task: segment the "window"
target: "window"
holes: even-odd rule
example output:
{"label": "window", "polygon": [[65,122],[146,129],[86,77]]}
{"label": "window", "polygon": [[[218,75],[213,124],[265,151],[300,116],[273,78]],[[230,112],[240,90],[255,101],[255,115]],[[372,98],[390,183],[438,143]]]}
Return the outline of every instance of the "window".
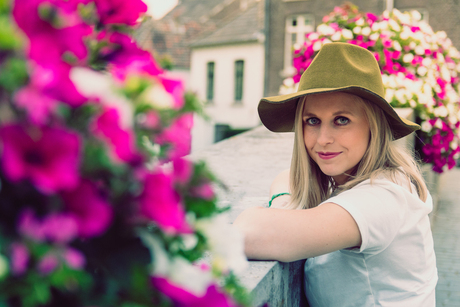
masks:
{"label": "window", "polygon": [[305,40],[305,35],[310,32],[314,31],[314,15],[297,15],[295,16],[291,16],[286,19],[285,45],[284,67],[285,72],[292,70],[292,54],[294,46],[303,44]]}
{"label": "window", "polygon": [[236,102],[240,102],[242,100],[243,94],[243,86],[244,66],[244,61],[242,60],[238,60],[236,61],[235,62],[235,100]]}
{"label": "window", "polygon": [[207,81],[206,86],[207,84],[206,93],[206,98],[208,102],[212,102],[214,98],[214,75],[215,63],[213,62],[208,62],[207,65]]}

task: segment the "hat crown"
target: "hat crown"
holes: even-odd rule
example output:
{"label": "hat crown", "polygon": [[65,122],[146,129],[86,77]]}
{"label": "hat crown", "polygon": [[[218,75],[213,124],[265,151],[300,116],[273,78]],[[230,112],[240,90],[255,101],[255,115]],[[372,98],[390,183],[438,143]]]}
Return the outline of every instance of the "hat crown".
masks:
{"label": "hat crown", "polygon": [[350,44],[340,43],[331,43],[324,45],[300,79],[299,91],[314,89],[332,89],[358,87],[368,90],[384,98],[384,89],[380,70],[377,62],[373,54],[369,51],[361,47]]}

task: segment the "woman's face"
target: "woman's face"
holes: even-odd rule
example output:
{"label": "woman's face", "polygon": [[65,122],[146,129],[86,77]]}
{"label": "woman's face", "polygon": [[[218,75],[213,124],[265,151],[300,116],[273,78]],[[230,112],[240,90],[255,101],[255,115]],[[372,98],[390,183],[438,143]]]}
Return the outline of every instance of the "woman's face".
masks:
{"label": "woman's face", "polygon": [[349,178],[346,174],[350,174],[353,169],[360,161],[366,152],[370,138],[370,131],[363,105],[364,102],[354,95],[340,92],[313,95],[308,97],[303,110],[303,128],[304,142],[308,153],[312,159],[316,162],[323,173],[333,178],[337,184],[344,184]]}

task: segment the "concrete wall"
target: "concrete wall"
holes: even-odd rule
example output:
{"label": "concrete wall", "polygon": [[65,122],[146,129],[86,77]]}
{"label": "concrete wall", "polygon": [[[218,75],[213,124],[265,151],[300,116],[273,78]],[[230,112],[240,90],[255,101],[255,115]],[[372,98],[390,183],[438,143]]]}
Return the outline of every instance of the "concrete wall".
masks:
{"label": "concrete wall", "polygon": [[[206,122],[200,119],[196,118],[193,132],[192,151],[200,150],[213,143],[212,131],[215,124],[225,124],[234,129],[248,129],[257,126],[260,122],[257,112],[257,105],[263,94],[264,70],[264,45],[260,43],[247,43],[243,44],[196,48],[192,50],[189,88],[196,93],[202,101],[206,101],[207,71],[207,62],[215,62],[214,83],[214,100],[206,104],[205,111],[211,118],[211,122]],[[234,101],[234,84],[235,80],[234,63],[238,60],[244,60],[243,89],[243,97],[240,103]]]}

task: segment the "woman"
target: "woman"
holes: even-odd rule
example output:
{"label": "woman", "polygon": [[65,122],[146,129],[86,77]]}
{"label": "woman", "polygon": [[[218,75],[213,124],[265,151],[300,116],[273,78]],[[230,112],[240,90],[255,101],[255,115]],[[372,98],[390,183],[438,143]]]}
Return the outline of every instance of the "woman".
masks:
{"label": "woman", "polygon": [[261,99],[258,112],[264,125],[274,132],[295,131],[295,137],[291,168],[277,176],[271,187],[271,208],[252,208],[244,211],[233,223],[245,234],[245,251],[248,258],[290,261],[308,258],[305,265],[305,290],[310,307],[360,306],[435,306],[435,290],[437,274],[431,229],[428,215],[432,208],[432,200],[412,156],[397,146],[393,141],[414,132],[419,126],[398,116],[384,98],[384,91],[378,63],[368,50],[351,44],[331,43],[323,46],[309,67],[302,76],[297,93]]}

